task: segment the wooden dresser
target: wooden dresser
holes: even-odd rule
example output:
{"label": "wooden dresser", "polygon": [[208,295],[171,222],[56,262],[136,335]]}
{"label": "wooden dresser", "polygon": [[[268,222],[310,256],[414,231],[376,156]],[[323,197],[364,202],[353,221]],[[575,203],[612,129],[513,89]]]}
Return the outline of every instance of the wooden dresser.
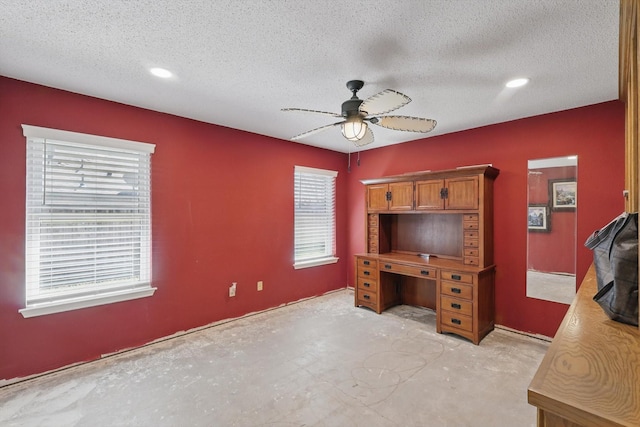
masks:
{"label": "wooden dresser", "polygon": [[[475,167],[433,172],[422,172],[362,181],[366,186],[366,241],[367,253],[356,255],[355,305],[367,307],[379,313],[393,305],[406,304],[421,306],[437,310],[437,331],[455,333],[477,344],[494,328],[494,285],[495,267],[493,263],[493,182],[500,171],[490,166]],[[429,254],[429,258],[420,255]]]}
{"label": "wooden dresser", "polygon": [[638,328],[609,320],[602,310],[592,299],[597,290],[595,271],[592,264],[581,286],[528,389],[528,402],[538,408],[538,427],[617,426],[640,426],[640,332]]}

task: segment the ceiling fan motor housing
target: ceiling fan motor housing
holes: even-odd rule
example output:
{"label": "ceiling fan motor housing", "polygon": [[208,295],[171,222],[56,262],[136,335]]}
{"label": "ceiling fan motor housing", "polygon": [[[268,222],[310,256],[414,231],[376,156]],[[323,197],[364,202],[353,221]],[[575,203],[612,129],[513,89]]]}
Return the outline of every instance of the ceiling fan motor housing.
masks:
{"label": "ceiling fan motor housing", "polygon": [[363,101],[357,97],[357,93],[364,85],[364,81],[360,80],[352,80],[347,82],[346,86],[353,94],[352,98],[346,101],[342,105],[342,117],[350,117],[356,115],[362,115],[363,117],[367,114],[361,114],[359,108]]}
{"label": "ceiling fan motor housing", "polygon": [[357,98],[352,98],[342,103],[342,117],[350,117],[356,115],[363,115],[359,110],[360,105],[362,104],[363,100],[359,99]]}

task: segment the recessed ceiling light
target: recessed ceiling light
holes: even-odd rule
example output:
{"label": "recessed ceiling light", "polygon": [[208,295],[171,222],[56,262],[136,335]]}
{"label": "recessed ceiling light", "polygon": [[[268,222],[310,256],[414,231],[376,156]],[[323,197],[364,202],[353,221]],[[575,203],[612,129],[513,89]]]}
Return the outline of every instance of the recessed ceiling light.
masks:
{"label": "recessed ceiling light", "polygon": [[517,78],[507,82],[505,86],[509,88],[515,88],[523,86],[527,84],[530,80],[531,79],[525,78]]}
{"label": "recessed ceiling light", "polygon": [[169,78],[173,76],[173,74],[169,71],[163,68],[151,68],[150,71],[152,74],[158,77],[165,78]]}

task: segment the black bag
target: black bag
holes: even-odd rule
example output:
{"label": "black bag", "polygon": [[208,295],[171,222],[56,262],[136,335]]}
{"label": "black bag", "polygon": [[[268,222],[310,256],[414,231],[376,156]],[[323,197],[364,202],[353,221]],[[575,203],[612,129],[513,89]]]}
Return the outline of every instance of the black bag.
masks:
{"label": "black bag", "polygon": [[611,320],[638,326],[638,213],[623,213],[601,229],[594,232],[585,242],[585,246],[593,251],[598,291],[593,298],[602,308]]}

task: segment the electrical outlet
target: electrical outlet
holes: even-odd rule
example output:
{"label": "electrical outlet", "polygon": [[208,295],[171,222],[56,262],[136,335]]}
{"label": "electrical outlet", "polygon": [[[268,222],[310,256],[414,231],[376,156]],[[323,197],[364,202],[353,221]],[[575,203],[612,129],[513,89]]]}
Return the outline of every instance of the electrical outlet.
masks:
{"label": "electrical outlet", "polygon": [[258,291],[262,291],[263,289],[263,281],[258,281],[257,284],[257,289]]}
{"label": "electrical outlet", "polygon": [[233,282],[231,286],[229,288],[229,297],[235,297],[236,293],[237,282]]}

